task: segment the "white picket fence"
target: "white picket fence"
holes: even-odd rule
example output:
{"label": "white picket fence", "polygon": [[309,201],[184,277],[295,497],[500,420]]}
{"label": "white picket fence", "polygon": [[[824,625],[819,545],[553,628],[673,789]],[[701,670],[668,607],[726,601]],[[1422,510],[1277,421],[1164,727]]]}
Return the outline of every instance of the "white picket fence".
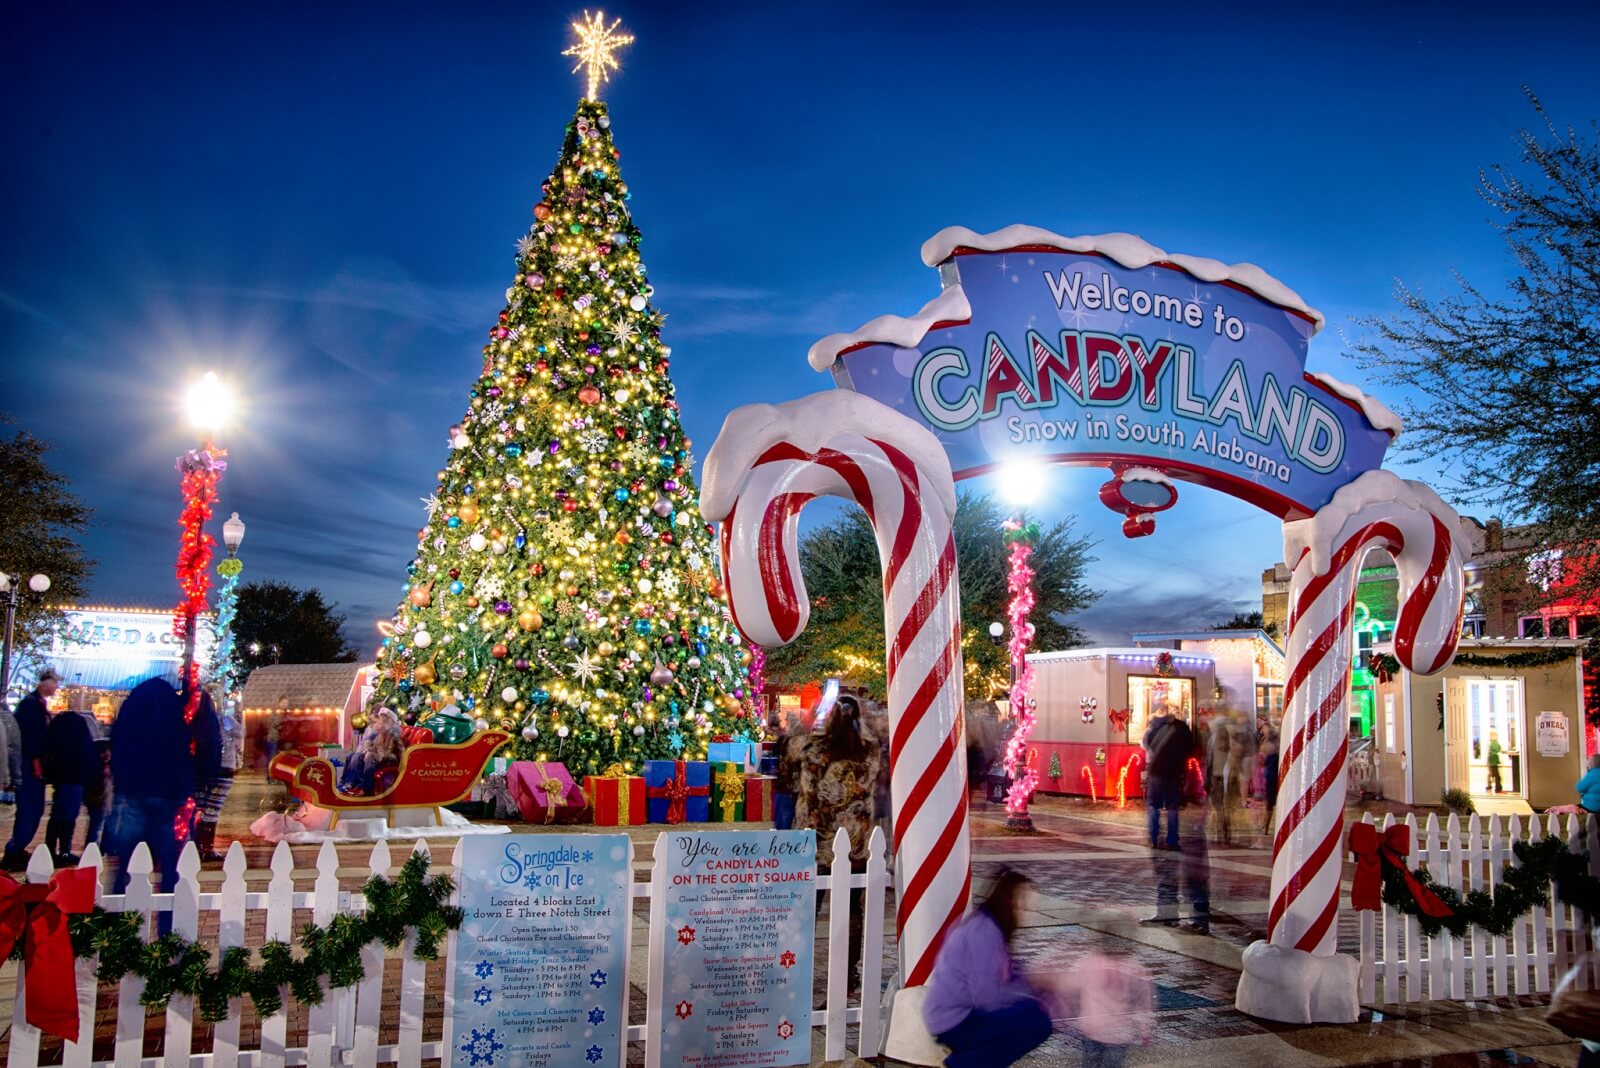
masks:
{"label": "white picket fence", "polygon": [[[385,948],[375,941],[362,952],[364,979],[354,987],[331,991],[321,1005],[304,1010],[303,1045],[289,1046],[290,1014],[298,1008],[286,990],[284,1010],[260,1020],[258,1043],[240,1042],[248,999],[234,999],[228,1018],[213,1025],[208,1049],[194,1050],[197,1010],[192,997],[175,997],[166,1009],[158,1056],[145,1055],[148,1010],[139,1003],[144,981],[130,975],[121,980],[110,1012],[96,1013],[99,989],[93,958],[77,961],[80,1029],[78,1042],[57,1043],[24,1022],[25,994],[20,973],[7,1062],[10,1068],[35,1068],[57,1046],[65,1068],[202,1068],[397,1064],[417,1068],[427,1059],[452,1064],[452,998],[449,986],[456,938],[448,937],[442,969],[413,958],[411,937],[394,955],[402,960],[398,989],[384,983]],[[172,914],[172,931],[196,940],[205,916],[218,918],[213,965],[224,948],[245,945],[250,921],[265,914],[265,938],[294,942],[297,910],[309,911],[311,921],[326,924],[336,913],[359,913],[366,907],[362,893],[340,890],[335,844],[323,843],[316,857],[316,880],[310,892],[294,890],[292,849],[281,842],[272,855],[267,891],[250,891],[243,849],[236,841],[228,851],[219,890],[201,890],[199,858],[191,842],[178,863],[179,881],[173,894],[153,892],[151,856],[142,845],[128,864],[132,879],[125,895],[96,894],[106,910]],[[835,837],[833,867],[814,881],[817,893],[839,886],[841,894],[830,897],[825,951],[817,954],[817,968],[826,970],[826,1007],[812,1012],[811,1026],[822,1029],[824,1054],[829,1061],[845,1057],[851,1025],[857,1030],[850,1052],[861,1058],[880,1053],[891,991],[883,991],[884,907],[888,882],[881,829],[870,838],[871,859],[864,874],[850,873],[848,836],[841,827]],[[631,898],[650,899],[645,1019],[627,1026],[628,1043],[643,1043],[646,1066],[659,1066],[660,1003],[665,943],[666,835],[657,838],[651,879],[633,883]],[[874,994],[853,1005],[847,1003],[849,888],[865,889],[863,990]],[[425,1003],[443,1001],[443,1037],[425,1041]],[[26,875],[30,883],[48,882],[53,870],[47,850],[35,850]],[[393,875],[389,845],[380,842],[370,851],[369,870]],[[111,1060],[94,1057],[94,1034],[115,1024]],[[398,1031],[380,1026],[384,1008],[398,1003]],[[99,868],[100,852],[90,845],[78,866]],[[632,905],[623,952],[632,959]],[[460,848],[457,844],[452,863],[459,873]],[[442,974],[443,990],[428,984]],[[616,1064],[625,1063],[626,1043]],[[415,851],[430,854],[419,840]]]}
{"label": "white picket fence", "polygon": [[[1517,922],[1510,935],[1496,938],[1476,929],[1460,940],[1445,932],[1431,938],[1422,936],[1417,920],[1388,908],[1360,913],[1360,997],[1363,1004],[1450,1000],[1550,993],[1582,953],[1594,947],[1593,934],[1582,913],[1552,896],[1549,908],[1537,908]],[[1558,835],[1575,851],[1588,852],[1591,873],[1600,875],[1600,828],[1590,816],[1481,817],[1474,814],[1464,823],[1452,813],[1442,829],[1436,816],[1430,815],[1419,831],[1415,816],[1407,816],[1403,824],[1410,829],[1411,851],[1406,864],[1414,870],[1425,866],[1436,882],[1464,893],[1472,889],[1492,890],[1500,882],[1506,863],[1515,863],[1512,842]],[[1384,832],[1397,823],[1391,814],[1376,825]]]}

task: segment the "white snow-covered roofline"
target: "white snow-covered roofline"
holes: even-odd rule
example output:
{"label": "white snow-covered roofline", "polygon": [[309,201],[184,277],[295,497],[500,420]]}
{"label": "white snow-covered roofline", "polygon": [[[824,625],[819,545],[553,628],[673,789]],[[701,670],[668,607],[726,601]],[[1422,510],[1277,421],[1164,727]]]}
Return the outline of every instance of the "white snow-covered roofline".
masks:
{"label": "white snow-covered roofline", "polygon": [[1214,259],[1169,253],[1132,234],[1120,233],[1066,237],[1038,227],[1017,223],[983,235],[960,225],[943,229],[924,242],[921,252],[925,265],[937,267],[963,249],[984,252],[1000,252],[1031,247],[1104,255],[1129,269],[1140,269],[1155,264],[1172,264],[1204,282],[1233,283],[1274,304],[1306,316],[1319,331],[1326,322],[1322,314],[1308,305],[1296,292],[1254,264],[1244,263],[1229,265]]}
{"label": "white snow-covered roofline", "polygon": [[[1065,237],[1037,227],[1016,223],[984,235],[960,226],[944,228],[924,243],[920,253],[925,264],[936,268],[961,250],[1000,252],[1026,248],[1042,248],[1103,255],[1128,268],[1137,269],[1164,263],[1185,271],[1201,281],[1234,284],[1278,306],[1307,317],[1317,332],[1325,325],[1324,316],[1304,302],[1297,293],[1255,265],[1247,263],[1229,265],[1214,259],[1169,253],[1132,234],[1118,233]],[[902,348],[916,348],[928,332],[940,326],[963,324],[971,319],[970,304],[958,284],[947,288],[912,317],[886,315],[873,319],[856,330],[828,335],[810,346],[807,362],[817,371],[827,371],[845,352],[871,344],[887,344]]]}
{"label": "white snow-covered roofline", "polygon": [[875,318],[854,331],[828,335],[813,344],[808,351],[808,362],[817,371],[827,371],[844,352],[868,344],[887,344],[903,348],[912,348],[918,345],[929,331],[943,324],[951,325],[970,321],[971,315],[970,306],[960,285],[948,287],[914,315],[909,317],[885,315]]}

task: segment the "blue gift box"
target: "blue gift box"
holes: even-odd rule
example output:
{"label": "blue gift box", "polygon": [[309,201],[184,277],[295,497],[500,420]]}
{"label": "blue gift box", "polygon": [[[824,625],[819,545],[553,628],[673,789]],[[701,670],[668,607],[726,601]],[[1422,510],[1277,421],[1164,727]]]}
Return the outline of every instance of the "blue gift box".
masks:
{"label": "blue gift box", "polygon": [[708,761],[713,764],[727,762],[739,764],[747,773],[755,771],[759,762],[759,754],[755,745],[749,742],[713,742],[708,744]]}
{"label": "blue gift box", "polygon": [[[709,822],[710,764],[705,761],[650,760],[645,762],[644,775],[646,786],[646,819],[651,823]],[[685,809],[683,820],[669,818],[670,799],[667,794],[667,783],[675,780],[681,767],[688,795],[684,800]]]}

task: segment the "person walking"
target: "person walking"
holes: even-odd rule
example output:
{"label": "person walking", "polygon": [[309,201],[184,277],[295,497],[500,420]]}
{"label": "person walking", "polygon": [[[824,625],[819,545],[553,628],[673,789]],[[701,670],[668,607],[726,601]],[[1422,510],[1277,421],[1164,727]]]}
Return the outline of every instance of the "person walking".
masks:
{"label": "person walking", "polygon": [[1229,720],[1219,716],[1211,725],[1208,750],[1206,754],[1207,772],[1207,791],[1216,820],[1217,840],[1223,844],[1231,844],[1231,823],[1236,777],[1233,747],[1233,733]]}
{"label": "person walking", "polygon": [[110,764],[110,741],[101,737],[94,742],[94,766],[96,770],[84,792],[84,803],[88,813],[86,845],[99,843],[104,821],[109,809],[112,790]]}
{"label": "person walking", "polygon": [[773,787],[773,813],[775,830],[785,830],[793,828],[803,751],[807,740],[802,718],[797,712],[790,711],[786,731],[776,743],[777,757]]}
{"label": "person walking", "polygon": [[46,847],[51,851],[57,867],[73,866],[78,860],[72,849],[77,819],[82,807],[85,790],[99,774],[93,734],[84,716],[69,709],[53,714],[47,726],[45,760],[46,781],[51,787],[51,806],[45,834]]}
{"label": "person walking", "polygon": [[[1206,835],[1208,808],[1203,775],[1189,767],[1194,750],[1182,752],[1181,772],[1176,782],[1180,808],[1177,821],[1168,824],[1179,827],[1178,845],[1152,852],[1152,865],[1157,894],[1157,910],[1153,916],[1139,920],[1139,926],[1174,926],[1198,934],[1210,934],[1209,863]],[[1191,919],[1180,923],[1180,888],[1190,901]],[[1211,733],[1214,738],[1219,724],[1213,723]]]}
{"label": "person walking", "polygon": [[1579,805],[1585,812],[1600,815],[1600,753],[1589,756],[1587,772],[1574,784],[1579,797]]}
{"label": "person walking", "polygon": [[1490,731],[1487,755],[1487,771],[1490,790],[1496,794],[1503,792],[1503,787],[1500,768],[1502,750],[1496,731]]}
{"label": "person walking", "polygon": [[111,735],[111,761],[114,795],[104,831],[105,853],[118,862],[112,893],[124,893],[129,881],[128,862],[139,843],[147,844],[160,871],[159,892],[171,892],[177,880],[176,819],[192,794],[195,781],[190,725],[184,722],[182,696],[166,679],[152,678],[138,684],[125,700],[113,724]]}
{"label": "person walking", "polygon": [[1274,830],[1275,808],[1279,790],[1279,735],[1269,727],[1267,735],[1262,744],[1264,818],[1263,833],[1271,836]]}
{"label": "person walking", "polygon": [[44,813],[46,786],[44,762],[49,718],[47,706],[59,687],[59,676],[55,669],[46,667],[38,676],[36,688],[18,702],[15,712],[15,720],[20,738],[19,753],[20,772],[18,780],[16,817],[12,834],[0,859],[0,870],[19,872],[26,869],[29,850]]}
{"label": "person walking", "polygon": [[22,758],[20,729],[14,716],[9,714],[0,714],[0,804],[16,804],[16,793],[21,776]]}
{"label": "person walking", "polygon": [[[802,755],[794,827],[816,831],[817,869],[830,870],[834,858],[833,841],[836,831],[843,826],[849,838],[851,871],[864,872],[874,820],[874,787],[879,771],[880,752],[877,740],[865,731],[858,700],[849,696],[840,698],[826,720],[822,735],[809,738]],[[864,914],[864,889],[852,889],[849,900],[849,991],[859,990]],[[830,909],[838,906],[834,890],[827,891]]]}
{"label": "person walking", "polygon": [[[1176,716],[1167,713],[1153,718],[1142,740],[1146,771],[1146,803],[1148,819],[1148,841],[1151,848],[1176,850],[1179,846],[1179,813],[1188,758],[1194,744],[1192,733],[1186,722]],[[1161,814],[1166,813],[1166,834],[1164,840],[1161,831]]]}
{"label": "person walking", "polygon": [[1054,1027],[1040,988],[1022,974],[1010,948],[1031,884],[1024,875],[1008,868],[1000,873],[985,901],[947,931],[939,948],[922,1009],[923,1021],[931,1034],[951,1051],[944,1063],[949,1068],[994,1068],[1011,1065],[1044,1043]]}
{"label": "person walking", "polygon": [[226,747],[222,726],[212,692],[202,688],[196,713],[190,725],[195,769],[195,805],[190,834],[203,862],[220,862],[223,858],[214,848],[216,831],[222,808],[232,784],[232,771],[224,771],[223,754]]}

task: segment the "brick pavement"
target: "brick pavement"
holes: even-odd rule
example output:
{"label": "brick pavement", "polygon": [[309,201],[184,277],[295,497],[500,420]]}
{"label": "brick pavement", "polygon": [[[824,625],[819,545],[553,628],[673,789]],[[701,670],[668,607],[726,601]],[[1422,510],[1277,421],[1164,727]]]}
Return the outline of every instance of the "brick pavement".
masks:
{"label": "brick pavement", "polygon": [[[1483,1002],[1371,1007],[1349,1027],[1293,1027],[1255,1020],[1232,1009],[1241,950],[1264,931],[1270,867],[1269,843],[1261,833],[1242,833],[1233,845],[1210,851],[1210,885],[1215,915],[1212,938],[1136,925],[1155,905],[1150,856],[1143,842],[1142,812],[1045,797],[1033,807],[1038,834],[1023,837],[1004,830],[1002,811],[979,802],[972,818],[975,887],[979,894],[1001,865],[1013,865],[1034,878],[1039,894],[1017,938],[1017,955],[1029,968],[1064,969],[1090,948],[1135,961],[1151,972],[1157,987],[1156,1029],[1148,1045],[1130,1050],[1129,1065],[1183,1063],[1186,1068],[1237,1068],[1248,1065],[1429,1065],[1446,1068],[1474,1065],[1575,1065],[1578,1047],[1541,1022],[1545,998],[1513,997]],[[243,836],[271,792],[261,783],[245,780],[230,799],[223,829],[224,837]],[[1023,1068],[1077,1065],[1081,1040],[1070,1019],[1063,1019],[1046,1045],[1023,1062]],[[647,904],[636,902],[630,1017],[642,1019]],[[340,884],[355,890],[366,879],[370,844],[339,845]],[[442,1034],[442,964],[430,968],[426,1038]],[[658,827],[631,828],[639,876],[647,871]],[[316,848],[294,847],[296,888],[310,889]],[[159,1054],[163,1017],[147,1017],[145,1055]],[[1340,949],[1353,953],[1357,947],[1355,918],[1346,911],[1340,926]],[[265,869],[272,847],[250,840],[245,846],[251,869]],[[398,1006],[384,1006],[382,1041],[393,1041],[398,1029]],[[290,1042],[305,1031],[306,1010],[295,1005],[290,1011]],[[886,919],[885,975],[894,968],[892,913]],[[12,996],[14,964],[0,970],[0,997]],[[209,1049],[209,1029],[197,1020],[195,1050]],[[397,984],[400,962],[393,958],[386,966],[386,985]],[[95,1057],[109,1056],[109,1034],[97,1036]],[[247,1007],[244,1027],[246,1039],[260,1026]],[[434,844],[435,862],[447,859],[451,842]],[[10,833],[10,810],[0,811],[0,834]],[[221,872],[206,871],[203,882],[220,882]],[[396,865],[407,849],[390,846]],[[259,916],[247,936],[261,938]],[[634,1048],[629,1064],[643,1063],[640,1049]],[[826,977],[818,972],[817,1005]],[[101,990],[103,1006],[115,993]]]}

